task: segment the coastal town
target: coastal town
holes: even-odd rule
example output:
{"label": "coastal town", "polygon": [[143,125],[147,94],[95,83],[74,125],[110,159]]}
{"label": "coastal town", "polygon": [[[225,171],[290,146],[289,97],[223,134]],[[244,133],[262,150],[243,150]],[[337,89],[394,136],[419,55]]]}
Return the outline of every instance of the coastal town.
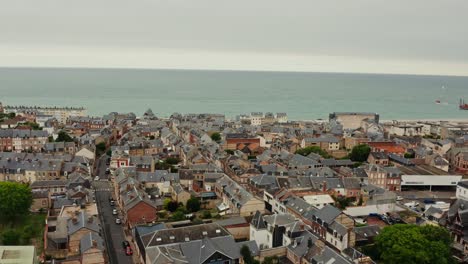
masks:
{"label": "coastal town", "polygon": [[[197,114],[175,113],[168,117],[159,116],[150,109],[143,113],[126,113],[114,112],[101,116],[91,116],[81,107],[12,106],[0,104],[0,263],[126,264],[213,263],[372,264],[398,259],[403,263],[411,263],[405,260],[431,256],[430,260],[413,263],[429,263],[433,260],[448,258],[460,263],[468,262],[468,120],[425,120],[415,121],[383,120],[385,113],[349,112],[333,112],[322,119],[309,121],[289,120],[287,113],[244,113],[232,118],[216,113]],[[399,243],[389,247],[395,233],[406,231],[421,234],[416,237],[405,237],[404,246],[423,248],[421,254],[398,249]],[[396,247],[399,256],[392,255]]]}

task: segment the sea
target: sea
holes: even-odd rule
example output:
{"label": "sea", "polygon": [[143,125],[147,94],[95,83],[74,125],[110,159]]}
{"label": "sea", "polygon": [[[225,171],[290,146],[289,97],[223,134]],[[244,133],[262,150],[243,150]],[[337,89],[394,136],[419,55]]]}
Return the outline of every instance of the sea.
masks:
{"label": "sea", "polygon": [[[158,116],[166,117],[174,113],[220,113],[232,118],[240,114],[255,112],[286,112],[290,120],[304,120],[327,119],[330,112],[377,112],[382,120],[447,119],[468,119],[468,111],[458,110],[459,98],[465,98],[468,102],[468,77],[404,75],[328,73],[277,72],[191,70],[116,69],[52,68],[0,68],[0,101],[5,105],[70,106],[87,108],[89,115],[95,116],[115,112],[133,112],[140,117],[149,107]],[[440,100],[441,104],[436,104],[435,100]]]}

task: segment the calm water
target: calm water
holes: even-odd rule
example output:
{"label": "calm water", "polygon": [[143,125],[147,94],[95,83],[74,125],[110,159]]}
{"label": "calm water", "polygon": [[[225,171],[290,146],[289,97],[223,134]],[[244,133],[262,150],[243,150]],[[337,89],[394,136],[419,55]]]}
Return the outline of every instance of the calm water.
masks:
{"label": "calm water", "polygon": [[[158,115],[169,116],[172,112],[191,113],[222,113],[232,117],[238,114],[256,111],[287,112],[290,119],[306,119],[327,118],[329,113],[335,111],[367,111],[380,113],[382,119],[407,119],[468,118],[468,111],[458,111],[458,101],[461,96],[468,100],[468,77],[355,74],[263,72],[164,70],[91,69],[19,69],[0,68],[0,100],[5,104],[77,106],[87,107],[89,115],[101,115],[113,111],[126,112],[133,111],[139,116],[149,107]],[[449,104],[436,105],[434,101],[440,97]]]}

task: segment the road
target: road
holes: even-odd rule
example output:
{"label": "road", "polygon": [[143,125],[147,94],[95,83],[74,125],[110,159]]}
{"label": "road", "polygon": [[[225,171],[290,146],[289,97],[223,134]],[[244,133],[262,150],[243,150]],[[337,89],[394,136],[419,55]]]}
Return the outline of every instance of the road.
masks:
{"label": "road", "polygon": [[95,190],[95,194],[101,225],[103,228],[106,246],[109,256],[109,263],[126,264],[133,264],[132,256],[126,256],[122,245],[122,241],[126,240],[125,237],[122,226],[115,223],[116,216],[112,215],[113,206],[111,206],[109,200],[112,196],[112,186],[110,181],[108,181],[108,175],[105,174],[107,156],[98,160],[96,173],[102,179],[99,181],[94,181],[93,186]]}

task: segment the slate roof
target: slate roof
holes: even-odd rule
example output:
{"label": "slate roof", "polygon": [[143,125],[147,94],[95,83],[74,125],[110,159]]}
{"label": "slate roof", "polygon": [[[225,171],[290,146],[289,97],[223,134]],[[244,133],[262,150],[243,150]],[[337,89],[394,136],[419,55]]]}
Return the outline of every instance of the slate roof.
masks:
{"label": "slate roof", "polygon": [[217,237],[229,236],[229,234],[224,228],[219,225],[215,223],[210,223],[208,224],[196,225],[192,226],[173,228],[167,229],[157,230],[153,232],[140,236],[142,242],[145,247],[157,246],[170,244],[186,242],[187,237],[189,241],[200,240],[206,237],[214,238]]}
{"label": "slate roof", "polygon": [[368,226],[356,227],[354,229],[356,233],[357,239],[363,239],[367,240],[368,238],[372,238],[376,236],[380,233],[381,229],[380,226],[376,225],[372,225]]}
{"label": "slate roof", "polygon": [[[68,233],[69,235],[73,234],[83,228],[86,228],[92,231],[99,233],[100,230],[98,221],[99,221],[97,217],[93,216],[88,216],[85,211],[80,211],[76,216],[77,222],[75,223],[73,222],[73,218],[69,219],[67,224],[68,228]],[[91,219],[93,220],[88,220]]]}
{"label": "slate roof", "polygon": [[0,130],[0,138],[24,138],[43,137],[48,137],[48,132],[44,130],[33,130],[13,129],[4,129]]}
{"label": "slate roof", "polygon": [[335,218],[339,216],[341,213],[341,211],[337,208],[331,205],[327,205],[322,208],[318,210],[316,216],[320,219],[326,223],[331,224]]}
{"label": "slate roof", "polygon": [[319,239],[309,231],[305,230],[307,231],[302,231],[298,237],[293,238],[293,239],[292,243],[288,245],[288,250],[291,251],[297,256],[301,257],[306,255],[310,249],[308,245],[310,239],[313,245]]}
{"label": "slate roof", "polygon": [[271,175],[262,174],[260,175],[254,176],[249,179],[255,186],[262,188],[266,188],[266,187],[270,188],[274,188],[277,187],[276,177]]}
{"label": "slate roof", "polygon": [[310,262],[312,263],[343,264],[353,264],[354,262],[345,258],[337,252],[328,247],[325,247],[320,253],[310,258]]}
{"label": "slate roof", "polygon": [[230,178],[228,176],[224,176],[224,177],[218,180],[216,184],[219,185],[224,192],[228,193],[232,202],[234,203],[238,203],[241,205],[243,205],[249,201],[254,198],[252,194],[245,189]]}
{"label": "slate roof", "polygon": [[250,223],[253,226],[258,230],[262,229],[266,229],[267,227],[263,218],[263,214],[258,211],[256,211],[256,212]]}
{"label": "slate roof", "polygon": [[93,242],[94,240],[96,244],[96,248],[101,249],[99,250],[104,251],[105,247],[104,244],[104,240],[100,237],[98,233],[90,232],[89,232],[82,237],[80,241],[80,251],[82,254],[88,250],[89,249],[95,247],[93,246]]}
{"label": "slate roof", "polygon": [[316,161],[312,159],[295,153],[289,161],[289,165],[290,167],[301,166],[310,166],[314,167],[319,165],[320,164]]}
{"label": "slate roof", "polygon": [[287,226],[292,224],[296,222],[297,221],[295,217],[290,214],[274,214],[270,215],[267,215],[263,216],[263,218],[269,225],[274,226]]}
{"label": "slate roof", "polygon": [[160,182],[169,181],[178,182],[179,180],[179,173],[170,173],[169,171],[165,170],[156,170],[153,172],[137,172],[137,180],[140,182],[144,182],[148,183],[155,182]]}

